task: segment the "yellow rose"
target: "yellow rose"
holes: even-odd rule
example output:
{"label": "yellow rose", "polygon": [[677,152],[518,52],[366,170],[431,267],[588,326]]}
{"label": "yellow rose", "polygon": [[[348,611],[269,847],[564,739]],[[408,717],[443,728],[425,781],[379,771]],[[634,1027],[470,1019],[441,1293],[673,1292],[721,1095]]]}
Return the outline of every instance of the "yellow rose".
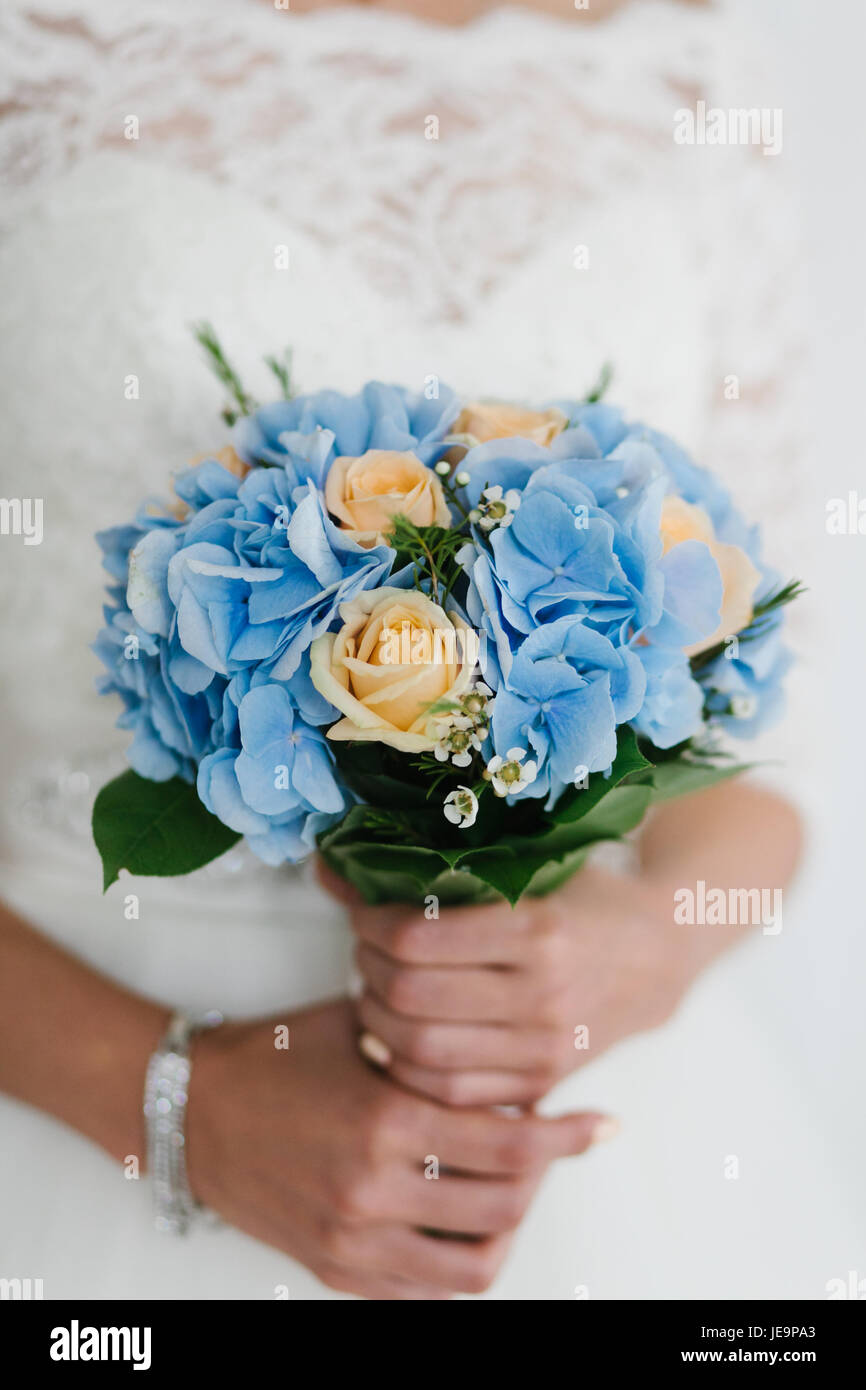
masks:
{"label": "yellow rose", "polygon": [[441,737],[429,708],[441,700],[457,700],[471,685],[477,654],[477,638],[455,613],[450,615],[420,591],[386,587],[363,592],[339,608],[344,624],[340,631],[315,639],[311,649],[311,676],[315,688],[345,716],[326,732],[333,740],[378,741],[405,752],[429,752]]}
{"label": "yellow rose", "polygon": [[748,626],[753,616],[753,598],[760,579],[759,572],[741,547],[717,541],[711,519],[703,509],[671,494],[663,500],[661,533],[664,554],[676,545],[687,540],[699,540],[707,545],[720,570],[723,588],[720,623],[716,630],[704,639],[685,648],[686,655],[690,657],[714,646]]}
{"label": "yellow rose", "polygon": [[545,447],[565,428],[568,422],[567,416],[557,408],[551,408],[545,411],[535,411],[511,404],[496,402],[472,402],[463,408],[453,429],[453,434],[469,434],[482,443],[494,439],[520,437],[528,439]]}
{"label": "yellow rose", "polygon": [[402,514],[416,525],[450,527],[451,519],[440,480],[434,471],[423,464],[414,454],[384,450],[370,450],[358,458],[338,456],[332,463],[325,485],[325,498],[328,509],[352,538],[366,548],[381,542],[395,514]]}

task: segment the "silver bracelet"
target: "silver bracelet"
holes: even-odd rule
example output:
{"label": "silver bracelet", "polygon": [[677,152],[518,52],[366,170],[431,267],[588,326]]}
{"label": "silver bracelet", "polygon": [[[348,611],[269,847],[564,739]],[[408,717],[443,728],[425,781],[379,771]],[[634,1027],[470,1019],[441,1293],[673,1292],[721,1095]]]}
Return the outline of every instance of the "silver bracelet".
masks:
{"label": "silver bracelet", "polygon": [[223,1021],[221,1013],[212,1012],[197,1020],[180,1013],[174,1014],[157,1049],[150,1058],[146,1075],[143,1106],[147,1133],[148,1169],[151,1175],[156,1229],[164,1233],[185,1235],[199,1208],[190,1191],[187,1174],[185,1121],[191,1070],[189,1050],[192,1037],[201,1030],[219,1025]]}

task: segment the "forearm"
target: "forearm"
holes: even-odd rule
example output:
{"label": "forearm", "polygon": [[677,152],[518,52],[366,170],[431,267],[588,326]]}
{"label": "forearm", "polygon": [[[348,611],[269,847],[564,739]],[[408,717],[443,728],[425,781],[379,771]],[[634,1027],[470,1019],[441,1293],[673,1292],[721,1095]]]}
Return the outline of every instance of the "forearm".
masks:
{"label": "forearm", "polygon": [[94,1140],[118,1160],[135,1153],[144,1167],[145,1146],[141,1101],[147,1059],[157,1043],[167,1019],[167,1011],[127,991],[62,951],[4,908],[0,907],[0,1090],[49,1113]]}
{"label": "forearm", "polygon": [[675,894],[684,888],[696,893],[700,880],[707,890],[763,890],[772,894],[783,891],[793,877],[802,848],[802,828],[795,808],[775,794],[745,780],[731,780],[702,793],[664,804],[649,821],[640,840],[641,869],[662,913],[667,916],[687,946],[696,971],[741,938],[752,933],[756,924],[737,922],[675,922]]}

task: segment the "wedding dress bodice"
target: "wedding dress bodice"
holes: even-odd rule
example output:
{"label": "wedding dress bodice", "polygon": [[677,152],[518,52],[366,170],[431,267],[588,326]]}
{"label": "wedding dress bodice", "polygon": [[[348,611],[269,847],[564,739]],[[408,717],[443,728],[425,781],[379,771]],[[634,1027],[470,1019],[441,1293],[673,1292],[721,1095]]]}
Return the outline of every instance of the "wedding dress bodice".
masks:
{"label": "wedding dress bodice", "polygon": [[[28,918],[138,989],[183,1006],[257,1014],[344,991],[350,951],[341,913],[316,888],[307,871],[267,871],[240,848],[187,880],[122,880],[104,899],[87,819],[95,790],[122,767],[125,737],[111,728],[117,710],[92,692],[98,663],[87,647],[100,624],[101,573],[93,532],[130,516],[143,495],[164,492],[173,471],[226,443],[221,394],[202,365],[188,326],[209,318],[254,395],[270,389],[260,355],[291,344],[298,387],[352,389],[370,377],[416,384],[435,374],[462,393],[539,400],[588,390],[606,360],[616,367],[611,398],[679,438],[700,461],[720,471],[748,514],[764,519],[768,552],[783,573],[800,573],[794,516],[800,483],[794,247],[781,163],[754,147],[688,148],[673,143],[674,110],[703,100],[750,105],[748,43],[717,6],[696,9],[643,0],[596,24],[504,10],[454,31],[379,12],[348,9],[295,17],[249,0],[150,0],[146,6],[114,0],[7,0],[0,23],[8,70],[0,95],[0,170],[8,191],[0,221],[3,494],[44,499],[44,543],[3,536],[0,557],[8,636],[0,648],[8,770],[1,810],[4,893]],[[140,1212],[128,1219],[130,1241],[142,1241]]]}
{"label": "wedding dress bodice", "polygon": [[[675,110],[699,100],[736,105],[759,65],[723,10],[637,0],[604,22],[591,23],[577,11],[569,22],[519,10],[496,11],[462,29],[428,26],[394,14],[342,8],[299,18],[249,0],[152,0],[146,7],[102,0],[49,0],[38,8],[12,3],[0,21],[0,36],[11,57],[0,130],[0,170],[12,191],[3,222],[21,226],[20,197],[38,189],[43,216],[86,223],[90,255],[75,244],[80,225],[66,226],[67,260],[56,268],[68,295],[79,295],[91,311],[77,324],[76,340],[86,349],[105,339],[99,315],[110,313],[103,278],[108,270],[123,278],[129,321],[115,345],[137,358],[146,350],[162,364],[159,404],[163,419],[197,374],[190,356],[166,360],[164,336],[186,343],[168,292],[180,278],[195,313],[229,300],[232,313],[219,326],[242,360],[266,348],[268,332],[296,347],[300,384],[349,386],[378,373],[417,380],[440,371],[456,379],[461,389],[531,397],[589,387],[605,357],[617,365],[616,394],[663,427],[671,427],[711,464],[751,448],[739,482],[785,442],[789,412],[767,407],[788,376],[797,298],[791,295],[794,244],[780,161],[757,147],[697,148],[675,145]],[[733,410],[722,389],[729,374],[742,384]],[[279,248],[289,269],[274,269]]]}

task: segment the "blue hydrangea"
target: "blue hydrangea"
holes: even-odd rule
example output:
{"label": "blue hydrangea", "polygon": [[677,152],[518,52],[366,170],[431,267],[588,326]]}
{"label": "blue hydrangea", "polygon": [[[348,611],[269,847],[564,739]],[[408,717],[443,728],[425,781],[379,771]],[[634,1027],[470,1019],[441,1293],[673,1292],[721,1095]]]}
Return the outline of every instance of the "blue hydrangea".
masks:
{"label": "blue hydrangea", "polygon": [[223,746],[203,758],[198,770],[197,788],[203,804],[228,826],[245,836],[253,851],[270,864],[303,859],[315,846],[316,836],[348,810],[349,798],[336,775],[333,756],[323,732],[302,717],[290,692],[284,685],[264,680],[241,693],[237,686],[229,698],[235,706],[232,746]]}
{"label": "blue hydrangea", "polygon": [[618,646],[584,622],[565,617],[535,629],[516,649],[507,682],[502,683],[493,703],[491,735],[494,749],[504,756],[515,746],[529,750],[539,772],[520,796],[547,797],[551,806],[566,786],[589,772],[607,771],[616,753],[616,726],[635,717],[642,705],[647,679],[641,663],[629,646]]}
{"label": "blue hydrangea", "polygon": [[740,737],[755,737],[780,717],[785,707],[784,678],[793,661],[793,656],[782,640],[783,619],[780,611],[776,610],[766,618],[757,620],[753,630],[740,635],[736,645],[727,645],[725,651],[699,670],[698,677],[708,716],[729,732]]}
{"label": "blue hydrangea", "polygon": [[357,457],[372,449],[414,452],[426,465],[434,462],[443,452],[442,440],[459,414],[459,402],[451,389],[440,385],[437,395],[413,394],[398,386],[371,381],[355,396],[328,390],[266,405],[236,423],[234,443],[240,457],[250,464],[266,463],[283,467],[294,483],[311,480],[321,488],[329,466],[335,457]]}
{"label": "blue hydrangea", "polygon": [[[473,621],[491,637],[500,671],[507,675],[515,642],[539,625],[566,616],[578,617],[619,645],[662,618],[664,585],[660,569],[661,545],[659,526],[663,484],[658,474],[630,460],[616,461],[599,497],[586,479],[595,461],[565,457],[549,462],[550,451],[526,441],[508,441],[502,471],[491,443],[470,450],[460,467],[469,474],[468,499],[475,506],[489,485],[520,489],[520,501],[510,525],[492,530],[488,549],[481,544],[463,556],[470,569],[469,613]],[[517,469],[518,463],[525,472],[521,481]]]}
{"label": "blue hydrangea", "polygon": [[483,505],[483,494],[491,485],[517,491],[520,500],[509,526],[493,529],[488,543],[466,548],[462,557],[470,577],[467,611],[487,640],[485,675],[494,688],[506,687],[520,642],[538,625],[568,616],[589,624],[619,647],[629,645],[645,670],[646,688],[643,703],[630,722],[658,747],[670,748],[700,733],[708,714],[728,723],[735,733],[749,734],[772,718],[779,708],[786,655],[771,661],[762,654],[770,629],[756,642],[742,642],[739,659],[720,668],[721,656],[694,671],[683,649],[716,629],[722,597],[721,575],[707,547],[699,541],[685,541],[663,555],[658,531],[663,496],[674,492],[707,511],[719,539],[743,547],[763,574],[756,601],[771,591],[776,577],[761,563],[759,531],[746,525],[720,481],[695,465],[672,439],[637,422],[632,423],[614,406],[556,401],[570,425],[546,448],[523,439],[495,440],[468,451],[460,466],[470,476],[465,495],[471,508]]}
{"label": "blue hydrangea", "polygon": [[[286,456],[283,466],[254,469],[242,480],[212,458],[179,475],[175,489],[188,510],[184,516],[144,509],[130,526],[115,528],[100,535],[106,567],[114,581],[95,649],[107,670],[98,688],[119,694],[124,704],[119,726],[133,730],[129,762],[142,776],[161,781],[177,775],[196,781],[202,800],[270,862],[307,855],[319,830],[344,813],[348,802],[322,729],[335,715],[308,679],[311,641],[338,621],[340,605],[364,588],[379,586],[390,573],[395,554],[387,545],[364,549],[346,536],[328,516],[321,493],[309,480],[299,483]],[[277,749],[260,736],[286,711],[285,784],[265,795],[266,759]]]}
{"label": "blue hydrangea", "polygon": [[[460,403],[445,387],[434,400],[374,381],[354,396],[327,391],[263,407],[236,425],[234,446],[250,468],[243,479],[212,457],[176,477],[177,509],[146,503],[132,522],[99,535],[111,587],[95,649],[106,670],[99,689],[121,696],[120,726],[133,732],[128,761],[143,777],[193,781],[204,804],[270,864],[306,857],[320,832],[344,816],[351,803],[325,732],[339,714],[311,684],[310,644],[341,624],[340,606],[367,589],[413,583],[411,566],[394,576],[395,551],[387,545],[359,546],[328,514],[322,489],[333,459],[374,449],[411,451],[431,467],[444,454]],[[460,555],[464,575],[450,599],[482,636],[482,674],[495,693],[484,755],[502,757],[523,748],[536,773],[511,799],[544,799],[549,807],[578,775],[608,771],[616,751],[618,726],[628,723],[658,747],[671,747],[699,733],[708,718],[747,735],[762,727],[781,707],[781,681],[790,659],[782,644],[780,613],[762,617],[733,645],[690,662],[684,651],[717,630],[722,599],[721,575],[705,543],[685,540],[664,554],[659,524],[664,497],[673,492],[707,511],[719,540],[745,548],[762,575],[758,599],[771,593],[777,578],[761,564],[759,531],[746,525],[720,481],[695,465],[675,442],[602,403],[556,402],[570,423],[546,448],[524,439],[497,439],[471,448],[460,463],[464,498],[476,520]],[[512,498],[505,524],[480,525],[490,487]]]}
{"label": "blue hydrangea", "polygon": [[190,695],[178,689],[168,673],[166,644],[136,621],[126,600],[130,549],[146,535],[171,539],[180,526],[176,517],[144,508],[131,525],[111,528],[98,534],[105,567],[117,583],[108,589],[109,600],[103,610],[105,624],[93,647],[107,671],[96,683],[100,692],[120,695],[124,708],[117,725],[134,733],[126,756],[135,771],[152,780],[162,781],[178,775],[192,782],[198,762],[212,746],[213,723],[220,709],[221,691],[217,682],[206,693]]}

